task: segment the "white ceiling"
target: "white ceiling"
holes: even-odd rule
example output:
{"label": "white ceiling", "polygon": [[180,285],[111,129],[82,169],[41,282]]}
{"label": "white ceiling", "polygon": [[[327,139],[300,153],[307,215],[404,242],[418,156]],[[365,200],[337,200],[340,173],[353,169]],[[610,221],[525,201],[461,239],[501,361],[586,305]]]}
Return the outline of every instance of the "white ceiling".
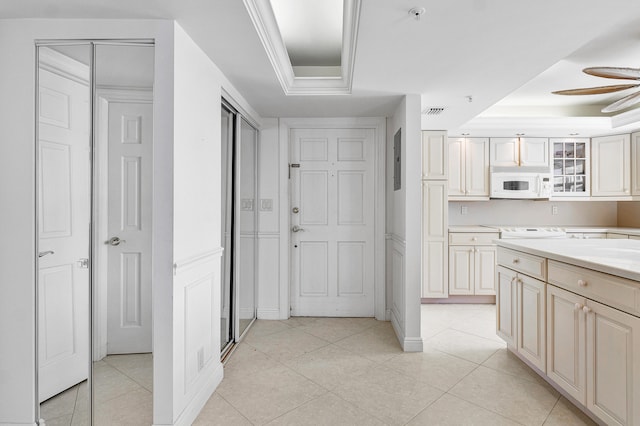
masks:
{"label": "white ceiling", "polygon": [[[640,2],[628,0],[540,0],[536,1],[484,0],[430,1],[422,0],[362,0],[352,95],[324,96],[285,96],[241,0],[102,0],[22,0],[0,2],[0,18],[52,17],[95,18],[175,18],[262,116],[376,116],[392,114],[403,94],[420,94],[423,107],[444,107],[446,111],[436,116],[423,116],[422,125],[425,129],[448,129],[453,134],[463,131],[485,133],[542,132],[542,118],[549,118],[554,132],[565,132],[580,119],[585,132],[597,133],[612,123],[610,118],[584,119],[596,115],[600,105],[609,101],[605,95],[569,99],[547,94],[553,90],[610,84],[606,79],[582,75],[581,69],[587,66],[640,66]],[[419,22],[408,15],[408,10],[415,6],[427,8],[425,14]]]}

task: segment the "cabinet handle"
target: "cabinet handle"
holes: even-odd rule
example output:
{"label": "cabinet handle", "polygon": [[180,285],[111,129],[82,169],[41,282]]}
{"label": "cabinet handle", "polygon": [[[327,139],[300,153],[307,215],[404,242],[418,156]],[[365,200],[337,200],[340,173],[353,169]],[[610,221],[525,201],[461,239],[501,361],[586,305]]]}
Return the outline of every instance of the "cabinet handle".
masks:
{"label": "cabinet handle", "polygon": [[516,264],[518,264],[520,261],[520,259],[516,258],[514,260],[513,258],[513,263]]}
{"label": "cabinet handle", "polygon": [[580,287],[585,287],[587,286],[587,282],[581,279],[580,278],[577,282]]}
{"label": "cabinet handle", "polygon": [[477,241],[477,237],[472,237],[471,240],[473,241]]}
{"label": "cabinet handle", "polygon": [[592,310],[592,309],[586,306],[585,306],[582,308],[584,313],[587,314],[591,312]]}
{"label": "cabinet handle", "polygon": [[574,311],[577,311],[583,309],[583,306],[579,303],[576,302],[574,306]]}

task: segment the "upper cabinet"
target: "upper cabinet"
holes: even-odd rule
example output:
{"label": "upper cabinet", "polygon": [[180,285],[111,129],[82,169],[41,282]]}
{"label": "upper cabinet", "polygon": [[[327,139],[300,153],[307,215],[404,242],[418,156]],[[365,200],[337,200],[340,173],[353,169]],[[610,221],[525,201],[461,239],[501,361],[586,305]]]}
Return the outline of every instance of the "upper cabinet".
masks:
{"label": "upper cabinet", "polygon": [[618,197],[631,195],[631,178],[629,157],[631,152],[631,135],[627,134],[617,135],[592,138],[592,191],[591,195],[595,197],[612,196]]}
{"label": "upper cabinet", "polygon": [[631,159],[632,163],[631,168],[632,178],[631,187],[632,195],[636,196],[640,195],[640,132],[636,132],[631,135]]}
{"label": "upper cabinet", "polygon": [[548,138],[490,138],[490,166],[507,167],[528,166],[545,167],[549,167],[549,142]]}
{"label": "upper cabinet", "polygon": [[448,138],[448,145],[449,175],[449,200],[474,199],[481,200],[489,198],[489,138]]}
{"label": "upper cabinet", "polygon": [[589,139],[583,138],[576,139],[558,138],[551,138],[550,143],[552,148],[553,174],[553,192],[554,196],[590,196],[590,143]]}
{"label": "upper cabinet", "polygon": [[447,168],[448,164],[447,157],[447,141],[446,132],[438,131],[422,131],[422,179],[437,180],[443,180],[447,179]]}

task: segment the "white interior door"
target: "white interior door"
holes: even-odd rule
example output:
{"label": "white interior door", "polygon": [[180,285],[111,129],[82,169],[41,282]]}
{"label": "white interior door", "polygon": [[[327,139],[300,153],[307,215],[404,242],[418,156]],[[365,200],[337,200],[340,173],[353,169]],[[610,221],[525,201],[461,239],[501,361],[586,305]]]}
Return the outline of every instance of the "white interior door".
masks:
{"label": "white interior door", "polygon": [[108,252],[107,327],[107,354],[152,352],[151,305],[151,216],[152,148],[152,103],[110,102],[108,110],[109,169],[108,176]]}
{"label": "white interior door", "polygon": [[292,267],[291,284],[291,313],[295,316],[357,316],[368,317],[374,315],[374,177],[373,170],[375,154],[374,131],[370,129],[292,129],[290,134],[291,154],[291,263]]}
{"label": "white interior door", "polygon": [[87,85],[66,78],[40,68],[39,75],[38,206],[39,254],[38,266],[39,326],[39,398],[40,402],[86,379],[88,374],[89,333],[89,284],[90,210],[90,177],[89,90]]}

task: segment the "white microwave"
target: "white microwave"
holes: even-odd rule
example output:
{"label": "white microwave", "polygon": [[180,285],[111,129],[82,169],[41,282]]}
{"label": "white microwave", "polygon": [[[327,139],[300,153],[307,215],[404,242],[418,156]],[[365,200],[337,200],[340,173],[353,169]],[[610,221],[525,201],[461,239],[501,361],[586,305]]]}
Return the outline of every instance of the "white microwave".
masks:
{"label": "white microwave", "polygon": [[494,167],[491,169],[490,190],[490,197],[498,199],[548,199],[552,193],[552,184],[551,173],[548,168],[528,167]]}

